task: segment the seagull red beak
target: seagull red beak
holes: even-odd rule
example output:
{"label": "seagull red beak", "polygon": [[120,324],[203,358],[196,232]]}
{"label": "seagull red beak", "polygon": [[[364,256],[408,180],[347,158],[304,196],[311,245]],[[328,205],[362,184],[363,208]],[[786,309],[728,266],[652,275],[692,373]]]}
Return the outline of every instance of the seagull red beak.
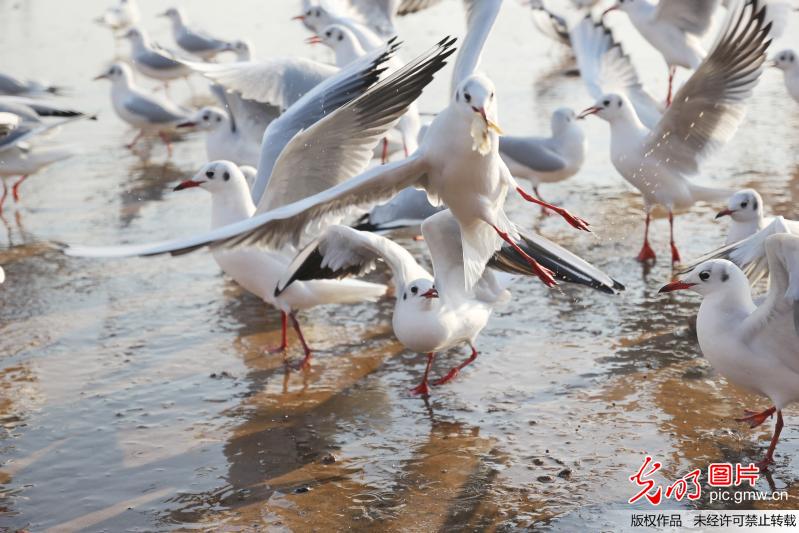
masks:
{"label": "seagull red beak", "polygon": [[688,283],[678,280],[674,281],[669,283],[664,286],[659,290],[658,294],[666,293],[675,291],[688,289],[696,285],[692,283]]}
{"label": "seagull red beak", "polygon": [[176,128],[192,128],[197,126],[197,123],[193,121],[186,121],[180,123],[176,125]]}
{"label": "seagull red beak", "polygon": [[489,130],[493,130],[495,132],[499,135],[503,135],[504,134],[503,130],[499,126],[499,125],[492,121],[488,118],[486,113],[485,108],[472,106],[473,111],[477,113],[481,116]]}
{"label": "seagull red beak", "polygon": [[176,191],[180,191],[189,188],[197,187],[203,184],[203,181],[185,180],[176,186],[173,190]]}
{"label": "seagull red beak", "polygon": [[305,20],[305,16],[303,15],[297,15],[299,16],[292,17],[291,21],[292,20],[296,20],[303,21]]}
{"label": "seagull red beak", "polygon": [[592,106],[582,111],[576,118],[579,120],[581,120],[585,118],[590,115],[598,113],[601,109],[602,108],[596,106]]}
{"label": "seagull red beak", "polygon": [[439,294],[436,288],[433,287],[421,295],[423,297],[428,299],[437,298],[439,297]]}
{"label": "seagull red beak", "polygon": [[718,219],[723,217],[732,215],[735,211],[731,209],[727,208],[724,209],[718,212],[715,218]]}
{"label": "seagull red beak", "polygon": [[321,38],[317,36],[313,36],[306,39],[305,43],[308,44],[314,45],[315,44],[321,44],[322,42]]}
{"label": "seagull red beak", "polygon": [[608,14],[608,13],[619,9],[619,7],[618,5],[614,5],[604,11],[603,12],[601,15],[600,19],[603,19],[606,14]]}

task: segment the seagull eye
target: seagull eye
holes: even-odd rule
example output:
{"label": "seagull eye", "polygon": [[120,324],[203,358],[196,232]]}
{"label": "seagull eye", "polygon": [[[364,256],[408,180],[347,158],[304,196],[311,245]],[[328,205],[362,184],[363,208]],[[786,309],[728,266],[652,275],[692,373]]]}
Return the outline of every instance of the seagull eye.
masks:
{"label": "seagull eye", "polygon": [[203,115],[202,119],[205,121],[208,121],[209,119],[209,115],[205,114],[207,115]]}
{"label": "seagull eye", "polygon": [[471,102],[471,95],[467,93],[464,93],[464,98],[467,103],[470,102]]}
{"label": "seagull eye", "polygon": [[710,272],[708,271],[704,271],[699,274],[699,278],[703,281],[707,281],[710,277]]}
{"label": "seagull eye", "polygon": [[741,209],[742,208],[746,208],[748,204],[748,203],[749,202],[745,201],[740,204]]}
{"label": "seagull eye", "polygon": [[414,294],[417,294],[418,292],[418,287],[414,286],[411,288],[411,292]]}
{"label": "seagull eye", "polygon": [[607,99],[603,101],[603,105],[607,107],[608,106],[610,105],[610,101],[611,100]]}
{"label": "seagull eye", "polygon": [[206,172],[206,176],[210,179],[213,179],[214,177],[214,171],[212,170],[210,170]]}

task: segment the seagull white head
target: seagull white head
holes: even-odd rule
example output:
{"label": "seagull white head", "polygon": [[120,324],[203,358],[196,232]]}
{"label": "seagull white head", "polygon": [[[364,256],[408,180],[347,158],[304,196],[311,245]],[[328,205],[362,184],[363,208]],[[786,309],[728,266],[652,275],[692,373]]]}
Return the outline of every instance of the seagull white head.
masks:
{"label": "seagull white head", "polygon": [[797,56],[793,50],[784,50],[774,55],[770,64],[770,65],[784,71],[790,71],[797,68],[799,64],[797,61]]}
{"label": "seagull white head", "polygon": [[763,216],[763,200],[759,193],[753,189],[744,189],[737,192],[730,197],[726,208],[720,211],[716,216],[717,219],[726,216],[730,216],[735,222],[750,222],[760,220]]}
{"label": "seagull white head", "polygon": [[133,77],[132,71],[129,65],[119,62],[112,64],[107,70],[94,78],[94,80],[108,79],[113,83],[126,82],[130,82]]}
{"label": "seagull white head", "polygon": [[122,37],[127,39],[136,44],[140,44],[144,43],[146,39],[144,35],[143,31],[136,27],[132,27],[124,33]]}
{"label": "seagull white head", "polygon": [[463,81],[458,85],[454,97],[454,104],[463,117],[471,121],[471,133],[474,144],[473,149],[484,155],[488,154],[494,144],[492,135],[499,135],[503,133],[497,122],[497,106],[494,83],[488,78],[480,74],[474,74]]}
{"label": "seagull white head", "polygon": [[551,121],[551,127],[552,131],[555,136],[565,133],[575,127],[579,127],[576,114],[571,108],[559,108],[552,114]]}
{"label": "seagull white head", "polygon": [[332,17],[325,8],[320,5],[312,5],[308,2],[304,8],[303,14],[293,17],[293,20],[298,20],[302,21],[306,28],[317,34],[324,28],[328,26],[332,23]]}
{"label": "seagull white head", "polygon": [[184,19],[183,13],[181,9],[176,7],[172,7],[163,12],[159,16],[168,18],[174,23],[183,23]]}
{"label": "seagull white head", "polygon": [[402,295],[398,296],[398,300],[404,305],[412,305],[424,309],[429,308],[433,300],[440,297],[433,281],[428,279],[418,279],[409,283],[406,287]]}
{"label": "seagull white head", "polygon": [[592,106],[582,111],[577,117],[578,120],[594,114],[607,121],[610,122],[623,118],[629,118],[634,111],[629,100],[623,95],[613,93],[605,95],[601,98]]}
{"label": "seagull white head", "polygon": [[235,53],[238,61],[243,62],[252,60],[253,54],[252,50],[252,46],[249,42],[242,40],[236,40],[231,43],[229,49]]}
{"label": "seagull white head", "polygon": [[733,263],[725,259],[712,259],[702,263],[680,278],[665,285],[659,290],[659,294],[681,290],[691,290],[704,296],[708,296],[715,293],[729,293],[735,296],[750,296],[750,287],[746,275]]}
{"label": "seagull white head", "polygon": [[206,163],[191,179],[182,182],[174,188],[174,191],[180,191],[189,188],[199,187],[208,191],[213,194],[238,192],[243,189],[249,195],[249,190],[247,185],[247,181],[243,173],[235,163],[223,160]]}
{"label": "seagull white head", "polygon": [[221,108],[213,106],[208,106],[202,108],[190,119],[177,125],[178,128],[196,128],[203,131],[213,131],[223,127],[229,128],[229,115]]}

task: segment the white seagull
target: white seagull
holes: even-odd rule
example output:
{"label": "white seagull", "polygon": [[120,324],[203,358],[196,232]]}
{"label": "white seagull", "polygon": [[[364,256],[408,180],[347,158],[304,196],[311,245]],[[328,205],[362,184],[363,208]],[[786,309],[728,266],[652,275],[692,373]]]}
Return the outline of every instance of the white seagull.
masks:
{"label": "white seagull", "polygon": [[116,5],[107,8],[103,15],[95,20],[96,22],[116,32],[122,31],[138,24],[140,19],[139,9],[136,0],[118,0]]}
{"label": "white seagull", "polygon": [[543,137],[502,136],[499,140],[499,152],[514,177],[527,179],[531,182],[535,196],[543,201],[538,189],[542,183],[556,183],[573,176],[581,170],[584,161],[586,148],[585,136],[581,126],[576,119],[576,113],[568,108],[560,108],[553,113],[551,119],[551,137]]}
{"label": "white seagull", "polygon": [[771,65],[779,69],[783,72],[784,80],[785,85],[790,96],[799,104],[799,61],[794,51],[790,50],[783,50],[775,55],[772,59]]}
{"label": "white seagull", "polygon": [[61,94],[65,89],[62,87],[51,85],[45,82],[34,80],[23,80],[8,74],[0,73],[0,95],[19,96],[40,96],[48,94],[53,95]]}
{"label": "white seagull", "polygon": [[205,32],[188,27],[185,14],[181,8],[171,7],[160,15],[167,18],[171,21],[172,27],[173,37],[176,43],[183,51],[206,60],[211,59],[221,52],[226,51],[231,51],[233,47],[232,43],[211,36]]}
{"label": "white seagull", "polygon": [[18,180],[12,186],[13,197],[15,201],[19,201],[19,187],[28,177],[42,170],[47,166],[71,157],[77,153],[72,148],[61,146],[38,146],[21,148],[16,146],[0,152],[0,181],[2,181],[3,192],[0,196],[0,214],[2,214],[3,206],[7,196],[7,186],[4,180],[9,177],[19,176]]}
{"label": "white seagull", "polygon": [[737,420],[748,423],[754,429],[776,413],[777,417],[774,433],[764,459],[758,463],[762,471],[774,462],[773,455],[783,426],[782,409],[799,399],[799,236],[781,234],[769,237],[765,245],[770,277],[770,287],[765,299],[758,306],[753,302],[747,277],[737,266],[727,260],[717,259],[704,262],[687,274],[663,287],[661,292],[690,289],[703,296],[697,319],[697,335],[702,352],[718,372],[730,381],[751,391],[770,398],[774,405],[761,412],[746,410],[746,416]]}
{"label": "white seagull", "polygon": [[701,43],[701,38],[710,28],[713,16],[719,5],[719,0],[661,0],[654,2],[648,0],[618,0],[616,4],[607,9],[603,14],[619,9],[628,15],[633,25],[649,43],[659,51],[668,65],[669,73],[668,95],[666,101],[669,106],[672,101],[673,81],[677,66],[693,70],[699,67],[706,54]]}
{"label": "white seagull", "polygon": [[131,43],[131,61],[138,71],[147,77],[163,82],[165,87],[168,88],[168,82],[180,78],[186,78],[191,74],[192,70],[167,52],[157,49],[152,46],[146,33],[141,28],[131,27],[124,35]]}
{"label": "white seagull", "polygon": [[723,145],[735,132],[744,115],[744,100],[749,97],[761,74],[769,41],[768,36],[769,26],[764,23],[765,11],[761,0],[739,1],[730,13],[715,47],[677,94],[673,103],[653,128],[648,128],[641,122],[631,101],[624,94],[607,94],[580,114],[580,118],[593,114],[609,122],[611,131],[611,159],[617,171],[643,194],[646,214],[644,243],[638,257],[641,262],[654,260],[656,256],[648,241],[650,215],[653,205],[663,205],[669,211],[670,237],[672,263],[680,263],[680,255],[674,240],[673,210],[687,207],[698,201],[713,201],[729,197],[730,191],[698,186],[688,181],[687,177],[696,174],[703,159],[712,151]]}
{"label": "white seagull", "polygon": [[[486,268],[472,288],[466,289],[463,284],[464,270],[459,223],[450,211],[446,210],[429,217],[422,225],[422,232],[432,260],[433,275],[421,266],[405,248],[384,237],[343,226],[332,226],[319,238],[308,245],[291,264],[278,285],[278,293],[291,290],[295,283],[322,278],[337,278],[352,274],[363,274],[374,268],[378,259],[384,261],[392,272],[396,298],[392,325],[397,338],[407,349],[429,354],[422,382],[410,392],[429,396],[428,376],[436,353],[450,349],[467,342],[472,351],[470,357],[432,385],[437,386],[448,382],[477,357],[476,338],[485,327],[495,305],[511,299],[506,288],[514,278],[505,274],[496,275],[492,268]],[[571,259],[582,263],[587,274],[579,274],[567,280],[592,285],[605,292],[614,293],[615,281],[572,255]],[[516,253],[509,245],[499,252],[495,261],[504,270],[519,274],[531,275],[525,261],[519,262]],[[536,254],[535,247],[531,246],[528,253]]]}
{"label": "white seagull", "polygon": [[732,219],[724,245],[734,244],[757,233],[773,221],[773,218],[764,216],[764,203],[759,193],[753,189],[742,189],[731,196],[728,201],[727,207],[717,212],[716,219],[728,216]]}
{"label": "white seagull", "polygon": [[[283,276],[291,260],[292,255],[281,251],[249,247],[238,247],[234,249],[216,248],[211,253],[220,268],[246,290],[281,312],[282,332],[281,345],[272,351],[284,352],[287,348],[287,324],[289,317],[303,348],[305,356],[301,364],[304,369],[309,367],[312,352],[304,337],[295,313],[318,305],[354,303],[365,301],[375,301],[385,294],[387,287],[384,285],[355,280],[313,280],[296,284],[277,295],[276,290],[278,280]],[[237,165],[228,161],[217,161],[206,164],[192,179],[184,181],[175,187],[175,191],[198,187],[210,192],[212,196],[211,228],[214,229],[244,220],[252,216],[255,210],[246,178]]]}
{"label": "white seagull", "polygon": [[170,156],[173,152],[167,132],[173,130],[176,125],[189,119],[189,112],[177,106],[167,99],[148,94],[136,86],[131,69],[126,63],[114,63],[107,71],[94,78],[95,80],[106,79],[110,80],[112,85],[111,92],[112,105],[117,115],[124,121],[140,131],[137,135],[127,146],[131,150],[142,136],[149,133],[157,133],[167,147]]}

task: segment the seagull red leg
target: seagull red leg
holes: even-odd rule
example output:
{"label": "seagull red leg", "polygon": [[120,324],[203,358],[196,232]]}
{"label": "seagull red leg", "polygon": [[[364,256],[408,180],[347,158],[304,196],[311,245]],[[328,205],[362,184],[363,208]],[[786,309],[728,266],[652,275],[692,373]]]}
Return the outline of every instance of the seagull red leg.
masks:
{"label": "seagull red leg", "polygon": [[667,92],[666,106],[668,107],[672,104],[673,88],[673,83],[676,72],[676,66],[670,66],[669,69],[668,94]]}
{"label": "seagull red leg", "polygon": [[172,157],[173,152],[172,145],[166,133],[160,130],[159,135],[159,136],[166,146],[168,154],[168,157]]}
{"label": "seagull red leg", "polygon": [[387,137],[384,137],[382,143],[382,148],[381,163],[385,165],[388,161],[388,150],[389,142]]}
{"label": "seagull red leg", "polygon": [[128,144],[127,143],[126,148],[131,149],[133,149],[143,135],[143,130],[140,130],[133,140]]}
{"label": "seagull red leg", "polygon": [[746,422],[752,429],[762,424],[775,413],[777,407],[773,406],[761,412],[757,412],[749,410],[744,411],[746,415],[745,417],[734,419],[739,422]]}
{"label": "seagull red leg", "polygon": [[656,260],[656,256],[654,252],[649,243],[648,237],[649,229],[650,225],[651,215],[648,210],[646,214],[645,227],[645,231],[644,242],[640,251],[636,259],[640,262],[654,261]]}
{"label": "seagull red leg", "polygon": [[410,390],[411,394],[416,394],[421,395],[426,397],[429,396],[429,391],[428,378],[432,363],[435,356],[435,352],[431,352],[427,354],[428,358],[422,382],[418,385]]}
{"label": "seagull red leg", "polygon": [[0,196],[0,214],[2,214],[3,210],[3,206],[7,196],[7,186],[5,182],[5,180],[0,179],[1,180],[3,185],[3,189],[2,196]]}
{"label": "seagull red leg", "polygon": [[774,463],[773,455],[782,430],[784,425],[781,410],[777,410],[777,419],[773,435],[765,458],[757,464],[761,471],[765,471],[769,465]]}
{"label": "seagull red leg", "polygon": [[470,343],[470,346],[472,350],[471,356],[465,361],[459,365],[453,368],[444,376],[438,380],[433,383],[434,386],[439,386],[444,384],[450,381],[455,378],[462,369],[476,360],[478,353],[475,347]]}
{"label": "seagull red leg", "polygon": [[[534,186],[533,189],[534,193],[537,198],[543,202],[545,202],[545,201],[540,194],[538,188],[538,186]],[[545,208],[546,207],[541,206],[541,214],[545,216],[550,216],[552,213]]]}
{"label": "seagull red leg", "polygon": [[670,243],[672,258],[672,264],[676,264],[681,262],[681,258],[678,250],[675,243],[674,238],[674,221],[673,214],[671,210],[669,210],[670,239]]}
{"label": "seagull red leg", "polygon": [[275,348],[267,349],[267,353],[272,354],[285,352],[288,346],[287,336],[288,322],[288,316],[286,312],[281,311],[281,319],[282,331],[281,342],[280,346]]}
{"label": "seagull red leg", "polygon": [[306,342],[301,330],[299,323],[296,318],[295,314],[293,312],[289,314],[292,321],[293,326],[301,343],[304,350],[305,355],[299,366],[299,368],[306,370],[310,369],[311,365],[311,359],[312,353],[310,348]]}
{"label": "seagull red leg", "polygon": [[495,226],[492,226],[501,238],[511,246],[516,252],[520,254],[531,267],[535,273],[543,283],[549,287],[557,285],[557,283],[554,277],[554,272],[544,267],[533,258],[531,257],[514,242],[507,233],[502,231]]}
{"label": "seagull red leg", "polygon": [[573,227],[580,230],[589,231],[589,224],[583,219],[573,215],[563,208],[548,203],[538,199],[524,191],[521,187],[517,187],[516,190],[523,198],[529,202],[537,204],[545,208],[553,211],[561,216]]}
{"label": "seagull red leg", "polygon": [[18,202],[20,198],[19,196],[19,192],[18,190],[20,185],[28,178],[28,174],[24,174],[26,175],[21,176],[19,180],[13,184],[12,189],[12,194],[15,202]]}

